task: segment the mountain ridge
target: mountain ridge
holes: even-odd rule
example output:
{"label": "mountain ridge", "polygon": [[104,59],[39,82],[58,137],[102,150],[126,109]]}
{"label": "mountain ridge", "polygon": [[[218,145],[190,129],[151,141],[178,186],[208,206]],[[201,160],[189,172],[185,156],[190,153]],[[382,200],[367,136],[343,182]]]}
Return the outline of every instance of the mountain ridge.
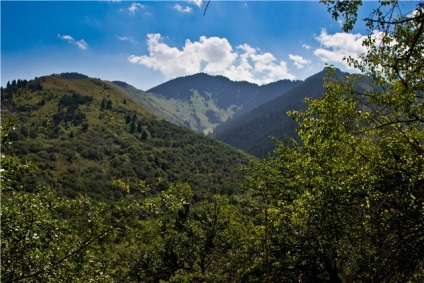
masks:
{"label": "mountain ridge", "polygon": [[[258,157],[263,157],[274,150],[275,144],[271,137],[283,140],[288,137],[296,137],[296,123],[285,114],[290,110],[304,110],[306,106],[302,102],[305,97],[318,98],[324,91],[322,86],[325,75],[324,70],[302,81],[295,81],[283,80],[260,86],[249,82],[235,82],[223,76],[213,76],[203,73],[173,79],[157,86],[145,92],[123,81],[112,81],[110,84],[143,107],[146,111],[164,120],[208,135]],[[84,75],[76,73],[62,73],[53,77],[72,80],[89,78]]]}
{"label": "mountain ridge", "polygon": [[112,83],[93,78],[65,79],[55,76],[45,76],[29,81],[14,81],[2,90],[1,104],[2,116],[12,117],[16,122],[16,130],[11,133],[15,154],[24,161],[31,161],[41,165],[34,174],[20,176],[19,183],[43,184],[55,188],[60,194],[75,197],[80,193],[86,193],[96,199],[120,199],[128,193],[112,184],[114,180],[122,180],[129,184],[129,193],[137,192],[138,183],[142,181],[159,191],[175,182],[186,182],[191,185],[196,195],[218,193],[231,194],[238,188],[237,184],[244,178],[238,167],[247,165],[254,158],[224,143],[175,125],[158,118],[151,112],[122,92]]}
{"label": "mountain ridge", "polygon": [[205,134],[211,134],[217,126],[231,119],[249,111],[266,102],[285,93],[287,91],[301,83],[301,81],[296,81],[282,80],[265,85],[259,85],[244,81],[236,82],[229,79],[223,76],[213,76],[203,73],[199,73],[193,75],[172,79],[144,92],[117,82],[120,87],[140,103],[161,118],[168,120],[178,125],[182,125]]}
{"label": "mountain ridge", "polygon": [[[326,75],[326,71],[324,70],[306,79],[303,83],[282,95],[260,106],[245,114],[217,127],[214,132],[213,137],[260,158],[264,157],[274,151],[276,144],[273,138],[280,140],[297,137],[296,132],[298,125],[292,118],[287,115],[287,111],[304,111],[308,105],[302,102],[306,98],[316,99],[320,98],[325,91],[323,85]],[[348,74],[337,69],[337,77],[347,76]]]}

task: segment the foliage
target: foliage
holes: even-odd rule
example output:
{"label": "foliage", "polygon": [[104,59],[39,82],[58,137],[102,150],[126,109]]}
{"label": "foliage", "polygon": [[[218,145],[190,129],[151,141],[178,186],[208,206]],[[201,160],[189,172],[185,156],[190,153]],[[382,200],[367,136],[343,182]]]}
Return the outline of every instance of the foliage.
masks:
{"label": "foliage", "polygon": [[0,159],[1,165],[0,174],[1,190],[2,192],[7,191],[15,185],[16,176],[21,172],[31,167],[31,163],[27,162],[25,163],[21,162],[16,156],[10,154],[8,155],[4,154],[4,151],[11,150],[12,148],[12,143],[10,139],[10,135],[15,129],[14,125],[15,121],[9,117],[3,117],[1,123],[0,127],[1,149],[2,155],[1,153]]}
{"label": "foliage", "polygon": [[[154,118],[129,99],[123,104],[121,95],[102,82],[89,79],[64,80],[53,77],[39,79],[43,87],[35,92],[25,87],[17,88],[10,97],[3,97],[3,115],[1,132],[2,142],[2,179],[1,218],[2,259],[1,272],[2,282],[156,282],[160,280],[174,282],[198,280],[226,282],[236,275],[242,277],[246,270],[233,258],[247,258],[240,252],[248,233],[250,220],[243,216],[237,206],[230,204],[227,197],[211,194],[215,192],[233,194],[242,175],[236,167],[247,162],[249,157],[213,140]],[[63,119],[55,123],[54,114],[84,112],[85,122],[81,125]],[[113,103],[113,108],[101,107],[104,96]],[[133,133],[125,120],[128,115],[137,128]],[[188,184],[180,181],[185,180],[195,186],[195,190]],[[82,89],[91,89],[88,94]]]}
{"label": "foliage", "polygon": [[63,79],[73,80],[88,79],[89,77],[83,74],[78,73],[74,72],[67,72],[65,73],[64,73],[57,74],[53,75]]}
{"label": "foliage", "polygon": [[124,195],[122,190],[118,190],[112,184],[112,180],[125,179],[131,186],[131,192],[138,193],[135,189],[139,179],[154,184],[159,177],[163,179],[162,189],[175,182],[188,182],[194,189],[196,195],[221,192],[230,194],[237,191],[238,183],[244,178],[237,168],[247,164],[250,157],[223,144],[156,118],[146,110],[117,90],[114,85],[97,80],[84,78],[69,80],[51,76],[38,79],[42,86],[42,90],[33,91],[27,87],[32,81],[20,85],[11,96],[2,97],[2,108],[9,110],[3,116],[17,117],[16,130],[9,135],[13,141],[15,154],[25,161],[37,162],[39,168],[31,173],[18,175],[15,184],[21,185],[38,183],[56,188],[59,195],[74,197],[80,193],[87,194],[98,200],[107,201],[121,199]]}
{"label": "foliage", "polygon": [[[94,201],[81,195],[73,199],[59,196],[51,188],[28,185],[17,189],[13,184],[16,180],[9,171],[11,167],[2,167],[10,182],[2,184],[1,215],[2,260],[1,271],[2,282],[189,282],[193,281],[216,282],[240,281],[245,275],[248,258],[243,253],[243,247],[247,240],[251,226],[248,218],[241,214],[239,207],[230,203],[227,197],[217,195],[211,196],[194,203],[191,187],[184,183],[174,183],[157,195],[151,193],[157,189],[141,180],[137,187],[143,197],[128,195],[123,201],[110,204]],[[129,194],[130,186],[125,181],[117,180],[113,185]],[[2,127],[2,137],[6,137],[9,125]],[[243,264],[239,264],[239,259],[244,259]],[[16,165],[21,162],[15,158]]]}
{"label": "foliage", "polygon": [[[365,281],[380,282],[392,281],[419,282],[423,279],[424,224],[424,182],[423,83],[422,65],[424,61],[422,50],[424,17],[421,2],[413,13],[394,15],[398,8],[397,1],[382,1],[380,6],[366,22],[373,31],[364,43],[369,49],[359,60],[347,59],[369,76],[353,75],[339,78],[331,67],[324,85],[326,92],[321,99],[307,99],[308,108],[304,111],[291,112],[300,125],[298,132],[300,142],[279,142],[276,156],[265,159],[251,168],[251,187],[262,197],[264,214],[269,216],[262,220],[271,235],[266,235],[269,272],[264,276],[271,282],[283,277],[288,281],[295,279],[305,282],[361,282]],[[342,14],[345,18],[345,30],[350,30],[356,20],[356,13],[361,1],[350,3],[335,1],[325,1],[335,18]],[[384,7],[389,8],[389,13],[383,12]]]}
{"label": "foliage", "polygon": [[[17,171],[24,173],[34,169],[11,154],[3,153],[1,161],[2,169],[1,174],[2,186],[1,209],[1,247],[2,255],[1,274],[2,282],[55,282],[68,281],[71,277],[73,282],[102,281],[108,281],[108,276],[104,274],[105,262],[98,258],[102,241],[106,238],[111,231],[109,217],[104,216],[105,206],[101,204],[94,204],[88,199],[81,196],[75,199],[61,198],[49,188],[28,185],[24,186],[16,186]],[[8,138],[15,122],[7,118],[2,120],[1,134],[3,146],[11,151],[11,144]]]}
{"label": "foliage", "polygon": [[[180,185],[173,188],[149,202],[149,207],[154,206],[154,210],[148,210],[153,214],[151,218],[141,223],[143,226],[133,232],[131,239],[133,244],[129,257],[131,268],[126,278],[130,282],[228,282],[243,276],[245,266],[238,264],[236,257],[241,255],[237,252],[243,245],[248,232],[248,219],[242,216],[237,208],[229,203],[227,198],[217,195],[194,204],[184,202],[180,207],[176,206],[172,196],[178,196],[175,190],[185,189]],[[158,203],[163,209],[156,210]]]}
{"label": "foliage", "polygon": [[310,77],[301,83],[297,83],[295,87],[282,95],[256,108],[217,127],[213,133],[213,137],[223,141],[235,147],[243,150],[257,157],[262,158],[272,153],[276,146],[271,137],[283,140],[286,138],[295,136],[297,126],[293,119],[285,113],[290,110],[303,110],[307,108],[303,101],[305,97],[316,98],[320,97],[324,91],[322,86],[325,72],[321,72]]}
{"label": "foliage", "polygon": [[2,282],[24,281],[35,282],[55,282],[66,281],[72,278],[72,282],[86,282],[90,280],[106,280],[108,276],[103,271],[106,266],[105,262],[99,258],[101,242],[110,232],[106,223],[107,219],[102,216],[104,208],[81,197],[77,199],[58,198],[53,191],[39,187],[34,193],[22,191],[14,191],[2,194],[2,227],[1,231],[2,243]]}
{"label": "foliage", "polygon": [[[1,205],[1,277],[3,282],[371,282],[422,282],[424,278],[424,132],[422,55],[424,18],[421,4],[414,12],[387,19],[378,9],[368,21],[370,27],[384,29],[378,45],[374,32],[365,43],[369,50],[360,60],[348,59],[368,75],[340,75],[330,67],[327,71],[322,99],[307,99],[308,109],[290,112],[299,124],[298,138],[277,143],[276,154],[249,165],[246,194],[233,194],[239,191],[232,166],[245,163],[248,158],[215,141],[156,119],[130,99],[126,100],[111,84],[88,78],[65,80],[55,77],[45,77],[28,82],[16,81],[8,84],[1,106],[10,112],[2,116],[1,135],[2,144],[1,169],[2,192]],[[334,17],[345,16],[349,21],[348,30],[355,21],[357,5],[328,1],[327,5],[335,11]],[[85,114],[84,126],[63,119],[55,123],[53,115],[68,108]],[[382,6],[397,8],[397,2],[383,1]]]}

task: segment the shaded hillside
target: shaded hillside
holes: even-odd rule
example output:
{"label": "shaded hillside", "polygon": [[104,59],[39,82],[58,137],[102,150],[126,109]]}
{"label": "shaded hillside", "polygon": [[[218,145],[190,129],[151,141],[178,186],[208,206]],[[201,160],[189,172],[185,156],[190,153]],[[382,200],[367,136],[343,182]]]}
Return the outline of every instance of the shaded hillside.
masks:
{"label": "shaded hillside", "polygon": [[35,161],[39,168],[32,176],[21,176],[20,183],[31,184],[40,183],[49,185],[65,195],[74,196],[79,192],[86,193],[96,198],[119,199],[125,192],[111,184],[113,180],[123,180],[131,184],[130,190],[136,190],[136,185],[141,179],[159,189],[164,188],[171,182],[181,181],[190,183],[196,195],[213,192],[231,193],[236,190],[238,182],[242,179],[242,174],[238,171],[238,167],[247,164],[250,157],[220,142],[159,119],[117,89],[114,84],[96,79],[64,79],[57,76],[48,76],[29,81],[14,81],[8,84],[6,89],[2,89],[2,117],[11,116],[16,118],[16,130],[11,133],[15,152],[24,160]]}
{"label": "shaded hillside", "polygon": [[246,82],[234,82],[222,76],[212,76],[202,73],[194,75],[178,78],[169,81],[151,89],[146,92],[138,91],[136,89],[121,82],[116,82],[119,87],[133,97],[141,104],[160,117],[178,125],[183,125],[196,131],[207,134],[212,133],[215,127],[229,120],[230,118],[235,117],[279,96],[294,87],[300,83],[286,80],[273,83],[268,85],[262,86]]}
{"label": "shaded hillside", "polygon": [[274,150],[276,144],[270,137],[275,137],[282,140],[288,137],[294,137],[297,124],[286,113],[291,110],[303,110],[307,106],[302,102],[306,97],[315,98],[321,96],[324,91],[322,86],[325,73],[321,72],[307,79],[300,85],[281,96],[259,107],[216,128],[213,136],[218,139],[243,150],[258,157],[263,157]]}

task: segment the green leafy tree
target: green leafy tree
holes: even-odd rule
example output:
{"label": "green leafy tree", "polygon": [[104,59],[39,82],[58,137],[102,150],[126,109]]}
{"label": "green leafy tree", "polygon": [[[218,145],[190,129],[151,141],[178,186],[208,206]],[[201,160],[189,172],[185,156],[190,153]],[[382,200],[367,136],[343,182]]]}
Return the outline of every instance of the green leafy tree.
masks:
{"label": "green leafy tree", "polygon": [[86,197],[80,196],[74,199],[59,197],[55,191],[49,188],[35,185],[17,186],[16,181],[18,177],[27,173],[34,165],[22,162],[13,155],[9,137],[14,128],[12,119],[4,116],[1,127],[2,148],[1,169],[2,196],[1,201],[1,253],[2,257],[1,272],[2,282],[83,282],[95,281],[107,282],[112,280],[113,267],[109,265],[110,259],[103,252],[105,248],[109,248],[117,228],[128,216],[124,216],[115,218],[106,205],[101,203],[95,203]]}
{"label": "green leafy tree", "polygon": [[[366,74],[342,76],[330,67],[324,86],[327,91],[320,100],[306,100],[308,107],[307,111],[291,113],[300,124],[299,137],[301,142],[279,142],[276,157],[271,157],[252,167],[251,186],[258,194],[263,196],[263,214],[269,216],[262,218],[263,225],[271,235],[265,235],[264,244],[266,274],[265,278],[274,281],[278,278],[296,278],[300,281],[313,282],[327,281],[336,282],[371,281],[421,281],[423,277],[424,259],[424,207],[424,136],[423,77],[424,17],[423,4],[418,2],[415,11],[402,13],[398,1],[381,1],[379,6],[365,21],[371,31],[364,43],[368,51],[357,59],[347,58],[348,62]],[[351,30],[355,24],[361,1],[324,1],[335,20],[343,16],[345,32]],[[277,211],[275,219],[269,215],[269,209]],[[279,228],[272,230],[270,224]]]}
{"label": "green leafy tree", "polygon": [[[52,190],[38,188],[35,194],[23,191],[14,191],[3,195],[2,202],[2,282],[64,282],[70,280],[74,282],[86,282],[90,280],[107,280],[108,276],[104,269],[108,266],[107,261],[102,259],[98,251],[101,245],[99,240],[104,239],[110,231],[104,224],[104,220],[99,206],[92,203],[87,199],[81,198],[73,200],[58,198]],[[80,211],[85,211],[84,215],[80,215]]]}
{"label": "green leafy tree", "polygon": [[[126,282],[243,282],[249,272],[246,263],[250,260],[243,249],[247,242],[251,225],[249,219],[240,213],[240,209],[230,203],[227,197],[215,195],[196,203],[192,201],[193,194],[189,185],[181,183],[172,185],[158,195],[145,198],[140,204],[139,215],[142,215],[142,220],[136,220],[128,229],[122,254],[118,259],[126,258],[127,266],[121,269],[125,271],[122,275]],[[148,194],[150,190],[143,182],[141,186],[143,191]],[[121,187],[128,188],[125,184],[121,183]]]}

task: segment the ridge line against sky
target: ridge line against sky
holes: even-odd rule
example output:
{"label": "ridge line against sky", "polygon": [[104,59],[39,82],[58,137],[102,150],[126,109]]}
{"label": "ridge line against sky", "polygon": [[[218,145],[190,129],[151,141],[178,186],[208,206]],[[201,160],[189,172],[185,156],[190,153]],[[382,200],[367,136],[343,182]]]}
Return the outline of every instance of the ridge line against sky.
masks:
{"label": "ridge line against sky", "polygon": [[[360,21],[352,33],[342,33],[340,23],[333,20],[323,4],[313,1],[226,1],[212,0],[204,17],[205,2],[193,1],[78,1],[71,2],[51,1],[37,2],[1,1],[1,86],[14,79],[30,79],[40,76],[63,72],[77,72],[107,80],[121,80],[145,90],[176,77],[203,72],[213,75],[222,75],[234,80],[244,80],[259,84],[264,84],[283,79],[304,79],[322,70],[325,64],[333,64],[344,71],[355,72],[342,58],[349,56],[354,56],[365,51],[362,42],[368,32]],[[377,4],[374,0],[365,2],[358,19],[365,18]],[[416,1],[407,1],[402,7],[407,11],[413,9]]]}

